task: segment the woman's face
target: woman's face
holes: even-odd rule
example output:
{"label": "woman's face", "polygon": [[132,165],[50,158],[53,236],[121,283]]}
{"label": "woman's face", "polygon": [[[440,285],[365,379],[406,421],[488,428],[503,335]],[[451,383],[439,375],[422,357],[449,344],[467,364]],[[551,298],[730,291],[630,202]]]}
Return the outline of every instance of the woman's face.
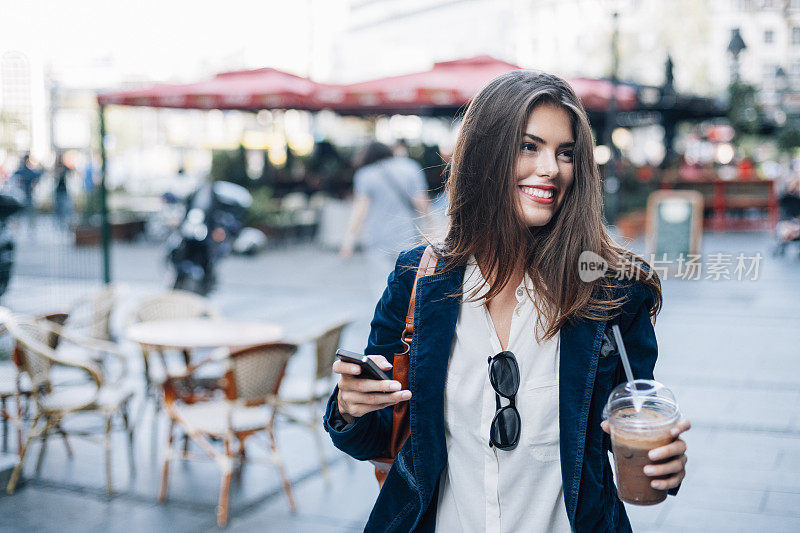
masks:
{"label": "woman's face", "polygon": [[573,181],[573,157],[575,141],[573,136],[570,115],[565,109],[551,104],[541,104],[532,110],[523,135],[519,142],[519,149],[516,167],[516,181],[522,216],[527,226],[542,226],[548,223],[563,202]]}

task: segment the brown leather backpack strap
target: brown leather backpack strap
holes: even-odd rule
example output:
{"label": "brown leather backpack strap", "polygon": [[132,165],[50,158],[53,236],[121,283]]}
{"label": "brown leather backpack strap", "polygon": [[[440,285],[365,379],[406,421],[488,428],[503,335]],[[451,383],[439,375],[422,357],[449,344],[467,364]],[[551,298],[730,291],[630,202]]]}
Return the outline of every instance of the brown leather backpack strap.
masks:
{"label": "brown leather backpack strap", "polygon": [[415,297],[418,280],[422,277],[434,274],[438,265],[438,258],[432,246],[428,245],[425,250],[420,261],[412,288],[406,320],[406,324],[402,339],[410,346],[413,336],[413,329],[415,306]]}

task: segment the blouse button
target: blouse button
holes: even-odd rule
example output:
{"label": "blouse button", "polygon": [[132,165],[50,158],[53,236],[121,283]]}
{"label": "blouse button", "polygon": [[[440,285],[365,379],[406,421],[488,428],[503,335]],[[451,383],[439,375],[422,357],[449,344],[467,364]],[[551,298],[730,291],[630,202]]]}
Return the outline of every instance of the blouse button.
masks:
{"label": "blouse button", "polygon": [[524,291],[521,287],[517,289],[516,294],[518,297],[522,297],[524,295]]}

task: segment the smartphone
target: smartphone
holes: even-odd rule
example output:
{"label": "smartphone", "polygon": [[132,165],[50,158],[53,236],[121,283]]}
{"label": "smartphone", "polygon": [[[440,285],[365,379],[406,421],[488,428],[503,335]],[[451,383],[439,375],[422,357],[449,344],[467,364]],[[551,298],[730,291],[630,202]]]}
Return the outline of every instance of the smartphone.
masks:
{"label": "smartphone", "polygon": [[338,349],[336,353],[337,357],[342,361],[347,363],[358,364],[361,368],[361,374],[354,376],[358,378],[382,380],[389,380],[392,378],[381,370],[375,362],[370,358],[364,355],[342,349]]}

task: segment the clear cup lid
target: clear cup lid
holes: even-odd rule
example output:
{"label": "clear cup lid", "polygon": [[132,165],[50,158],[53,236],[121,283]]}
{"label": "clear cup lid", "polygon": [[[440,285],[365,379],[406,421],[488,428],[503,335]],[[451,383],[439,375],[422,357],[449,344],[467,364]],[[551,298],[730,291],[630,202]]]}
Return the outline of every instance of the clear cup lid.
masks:
{"label": "clear cup lid", "polygon": [[[603,411],[603,419],[611,421],[615,424],[636,427],[655,427],[674,423],[680,416],[677,402],[673,393],[661,383],[653,380],[634,380],[636,381],[622,383],[612,391]],[[636,394],[634,397],[634,386]]]}

